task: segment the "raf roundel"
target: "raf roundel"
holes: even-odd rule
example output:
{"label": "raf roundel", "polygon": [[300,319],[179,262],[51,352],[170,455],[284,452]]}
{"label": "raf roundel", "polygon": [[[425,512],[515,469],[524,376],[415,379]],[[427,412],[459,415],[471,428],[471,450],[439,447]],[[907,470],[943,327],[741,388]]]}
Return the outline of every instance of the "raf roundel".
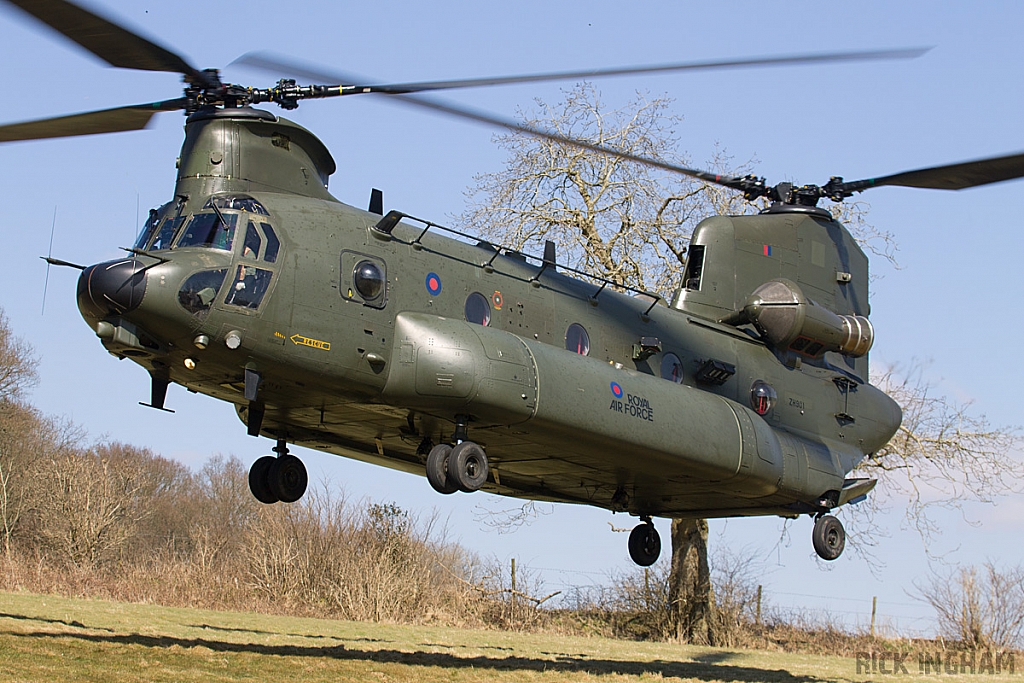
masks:
{"label": "raf roundel", "polygon": [[440,294],[442,290],[442,285],[440,277],[435,272],[431,272],[426,275],[425,283],[427,291],[433,296],[436,296]]}
{"label": "raf roundel", "polygon": [[621,386],[616,382],[611,382],[610,387],[613,394],[616,398],[622,398],[624,392]]}

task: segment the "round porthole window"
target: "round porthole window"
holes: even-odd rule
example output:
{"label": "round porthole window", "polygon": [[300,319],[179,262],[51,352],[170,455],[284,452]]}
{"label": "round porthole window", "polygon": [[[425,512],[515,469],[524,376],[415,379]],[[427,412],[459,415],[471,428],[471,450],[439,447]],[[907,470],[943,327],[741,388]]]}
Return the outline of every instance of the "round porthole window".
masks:
{"label": "round porthole window", "polygon": [[567,349],[574,352],[585,356],[589,354],[590,346],[589,336],[583,326],[577,323],[573,323],[568,328],[566,332],[565,343]]}
{"label": "round porthole window", "polygon": [[491,317],[490,305],[485,297],[477,291],[468,295],[465,305],[465,317],[467,321],[485,326],[489,325]]}
{"label": "round porthole window", "polygon": [[777,393],[773,387],[762,380],[756,380],[751,387],[751,406],[757,414],[764,416],[773,408],[777,400]]}
{"label": "round porthole window", "polygon": [[365,301],[374,301],[383,295],[385,284],[384,274],[379,265],[370,260],[363,260],[356,265],[353,275],[353,282],[358,293]]}
{"label": "round porthole window", "polygon": [[663,357],[661,364],[661,374],[662,378],[679,384],[683,380],[682,364],[679,358],[674,353],[666,353]]}

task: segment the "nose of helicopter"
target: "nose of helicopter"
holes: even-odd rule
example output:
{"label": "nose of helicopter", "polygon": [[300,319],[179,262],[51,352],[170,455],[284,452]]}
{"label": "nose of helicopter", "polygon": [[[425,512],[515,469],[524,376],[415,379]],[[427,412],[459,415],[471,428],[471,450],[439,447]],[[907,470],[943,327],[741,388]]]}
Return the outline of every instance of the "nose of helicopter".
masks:
{"label": "nose of helicopter", "polygon": [[88,321],[97,321],[112,315],[120,315],[135,309],[142,302],[146,288],[146,267],[135,258],[127,258],[93,265],[83,270],[78,282],[77,301],[81,313]]}

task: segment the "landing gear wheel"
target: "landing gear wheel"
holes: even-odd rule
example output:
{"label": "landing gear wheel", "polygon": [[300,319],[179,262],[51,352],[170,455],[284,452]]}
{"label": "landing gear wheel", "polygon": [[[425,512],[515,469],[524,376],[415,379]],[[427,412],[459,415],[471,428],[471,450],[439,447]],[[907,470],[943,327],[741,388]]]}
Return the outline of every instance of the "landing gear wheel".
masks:
{"label": "landing gear wheel", "polygon": [[286,455],[275,458],[268,472],[268,482],[271,490],[281,502],[291,503],[300,499],[307,488],[308,476],[305,467],[299,458],[291,455]]}
{"label": "landing gear wheel", "polygon": [[249,470],[248,479],[249,487],[252,494],[259,502],[266,504],[273,504],[279,501],[279,499],[272,490],[269,483],[269,475],[270,469],[278,459],[272,456],[264,456],[255,461]]}
{"label": "landing gear wheel", "polygon": [[469,493],[479,490],[486,483],[489,473],[489,468],[486,455],[482,447],[471,441],[463,441],[454,447],[448,461],[448,474],[460,490]]}
{"label": "landing gear wheel", "polygon": [[658,532],[651,522],[645,522],[634,527],[630,534],[628,542],[628,548],[631,559],[639,566],[646,567],[653,565],[660,556],[661,542]]}
{"label": "landing gear wheel", "polygon": [[815,520],[812,536],[813,546],[818,556],[827,561],[835,560],[841,555],[845,547],[845,530],[842,524],[836,517],[829,515],[824,515]]}
{"label": "landing gear wheel", "polygon": [[429,483],[434,490],[443,494],[450,494],[460,490],[458,486],[448,474],[448,468],[452,451],[452,446],[445,444],[439,444],[431,449],[426,460],[426,475]]}

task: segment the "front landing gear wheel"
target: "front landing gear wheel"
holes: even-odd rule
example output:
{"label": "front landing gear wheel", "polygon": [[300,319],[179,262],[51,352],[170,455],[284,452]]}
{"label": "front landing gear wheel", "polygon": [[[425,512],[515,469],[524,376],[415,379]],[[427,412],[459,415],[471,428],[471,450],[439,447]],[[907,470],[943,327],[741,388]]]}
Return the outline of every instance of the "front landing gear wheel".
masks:
{"label": "front landing gear wheel", "polygon": [[274,504],[280,500],[273,492],[269,483],[269,472],[271,467],[276,463],[277,459],[272,456],[265,456],[256,460],[251,467],[249,472],[248,479],[249,487],[252,494],[259,502],[266,504]]}
{"label": "front landing gear wheel", "polygon": [[450,494],[459,490],[458,484],[448,475],[448,466],[453,448],[446,444],[439,444],[431,449],[426,460],[426,475],[429,483],[434,490],[443,494]]}
{"label": "front landing gear wheel", "polygon": [[845,547],[845,540],[846,536],[844,527],[836,517],[829,515],[824,515],[815,520],[812,536],[812,542],[817,555],[827,561],[835,560],[841,555]]}
{"label": "front landing gear wheel", "polygon": [[644,522],[633,529],[630,534],[628,542],[628,548],[631,559],[639,566],[646,567],[653,565],[660,555],[661,547],[660,537],[652,522]]}
{"label": "front landing gear wheel", "polygon": [[469,493],[479,490],[487,480],[489,473],[489,468],[486,455],[482,447],[471,441],[463,441],[454,447],[449,458],[448,471],[449,478],[454,481],[460,490]]}
{"label": "front landing gear wheel", "polygon": [[268,482],[271,490],[281,502],[291,503],[300,499],[306,490],[308,482],[308,476],[305,468],[300,459],[292,455],[283,455],[273,460],[268,473]]}

